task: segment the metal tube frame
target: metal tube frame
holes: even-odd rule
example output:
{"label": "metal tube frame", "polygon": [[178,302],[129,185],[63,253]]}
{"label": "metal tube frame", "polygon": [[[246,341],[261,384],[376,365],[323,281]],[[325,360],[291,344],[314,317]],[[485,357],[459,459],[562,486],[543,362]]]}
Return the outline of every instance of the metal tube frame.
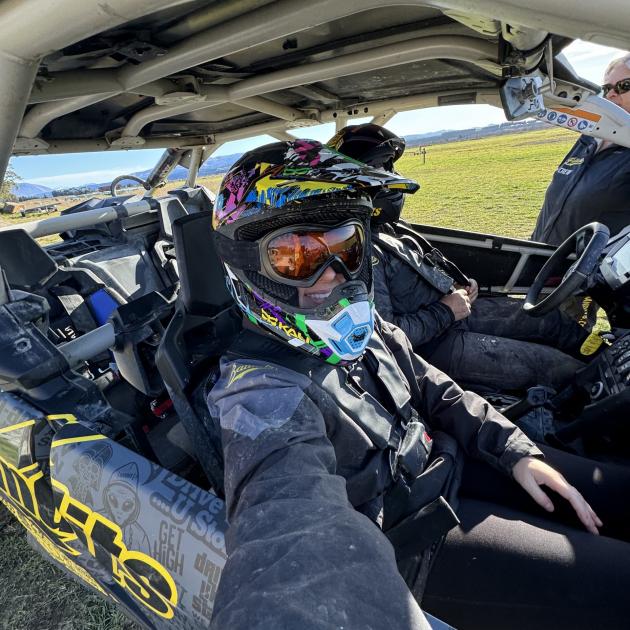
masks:
{"label": "metal tube frame", "polygon": [[195,186],[203,153],[203,147],[197,147],[192,149],[188,168],[188,174],[186,182],[186,186],[191,188]]}
{"label": "metal tube frame", "polygon": [[59,345],[57,348],[64,356],[71,368],[77,367],[84,362],[93,358],[104,352],[115,345],[116,339],[114,326],[110,323],[107,323],[82,335],[76,339]]}
{"label": "metal tube frame", "polygon": [[36,238],[58,234],[64,231],[97,225],[151,211],[153,206],[147,199],[137,201],[129,201],[118,205],[71,214],[19,224],[18,228],[14,226],[0,227],[0,232],[17,229],[21,229],[28,233],[31,237]]}
{"label": "metal tube frame", "polygon": [[[123,91],[132,91],[196,64],[232,54],[253,46],[296,33],[330,21],[373,9],[399,5],[421,5],[454,12],[470,11],[469,0],[348,0],[342,3],[337,0],[313,0],[306,5],[289,0],[280,0],[234,18],[197,33],[175,45],[163,56],[136,66],[128,66],[112,71],[100,71],[107,84],[106,94],[116,84]],[[11,54],[32,58],[63,47],[105,29],[166,7],[181,4],[186,0],[113,0],[105,4],[92,0],[62,0],[44,6],[37,0],[3,3],[0,7],[0,49],[11,50]],[[595,6],[584,3],[574,5],[570,14],[554,10],[546,0],[532,0],[526,9],[501,0],[477,0],[476,9],[480,14],[493,15],[494,20],[520,25],[541,31],[549,31],[605,43],[623,45],[630,29],[630,14],[624,10],[626,0],[602,0]],[[65,86],[74,89],[71,73],[58,73],[36,90],[40,98],[45,98],[49,87],[55,98],[62,98]],[[67,14],[64,7],[73,15],[73,21],[62,29],[49,28]],[[601,34],[593,32],[593,24],[600,24],[604,12],[615,16],[614,20],[600,29]],[[246,90],[249,81],[261,81],[263,77],[255,77],[239,84],[232,96],[247,97],[236,90]],[[48,148],[41,147],[33,152],[54,152],[59,143],[52,143]],[[103,149],[96,140],[92,150]],[[10,122],[6,119],[1,126],[8,127]],[[8,135],[0,133],[0,141]],[[96,79],[92,89],[99,87]],[[200,13],[200,23],[204,23]]]}
{"label": "metal tube frame", "polygon": [[[114,145],[120,148],[130,148],[142,142],[135,139],[144,126],[154,121],[194,111],[223,103],[230,102],[292,122],[310,117],[297,109],[281,105],[259,95],[296,86],[305,83],[313,83],[335,77],[358,73],[427,59],[440,58],[462,60],[477,64],[497,75],[501,75],[501,67],[491,61],[496,52],[494,45],[471,37],[461,36],[435,35],[378,47],[303,66],[272,72],[265,75],[243,80],[231,86],[208,86],[201,95],[181,94],[181,102],[168,105],[154,105],[138,112],[130,118],[123,130],[120,138],[113,141]],[[29,114],[28,136],[22,133],[19,135],[34,138],[54,116],[54,110],[45,103],[33,107]],[[77,103],[90,96],[64,100],[71,109],[73,100]],[[36,119],[41,129],[35,129],[32,119]]]}
{"label": "metal tube frame", "polygon": [[[183,138],[157,138],[141,139],[141,143],[131,142],[125,146],[117,141],[112,142],[87,140],[61,140],[37,147],[16,147],[16,154],[36,154],[82,152],[165,147],[182,148],[206,145],[213,147],[231,141],[274,132],[284,133],[291,124],[283,120],[277,120],[246,127],[241,129],[202,136],[194,136]],[[319,122],[335,122],[338,130],[355,118],[377,116],[383,112],[392,111],[396,113],[421,108],[438,106],[441,99],[455,99],[470,96],[478,103],[500,106],[499,94],[493,89],[485,89],[476,91],[462,90],[426,95],[420,95],[366,103],[357,103],[350,108],[326,110],[320,113]],[[205,154],[202,163],[210,156]]]}
{"label": "metal tube frame", "polygon": [[3,178],[13,145],[18,132],[35,78],[40,59],[49,52],[58,50],[99,32],[156,11],[186,2],[186,0],[109,0],[105,2],[98,0],[59,0],[43,3],[39,0],[21,0],[0,3],[0,74],[3,78],[3,88],[0,101],[0,179]]}

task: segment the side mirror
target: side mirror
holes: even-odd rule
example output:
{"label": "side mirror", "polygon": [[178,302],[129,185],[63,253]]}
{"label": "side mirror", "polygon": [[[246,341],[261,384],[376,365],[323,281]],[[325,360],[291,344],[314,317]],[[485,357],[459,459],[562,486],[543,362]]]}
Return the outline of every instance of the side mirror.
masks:
{"label": "side mirror", "polygon": [[534,116],[538,113],[545,110],[541,88],[544,80],[539,76],[529,76],[527,77],[516,77],[507,79],[500,88],[500,95],[501,101],[505,115],[508,120],[518,120]]}

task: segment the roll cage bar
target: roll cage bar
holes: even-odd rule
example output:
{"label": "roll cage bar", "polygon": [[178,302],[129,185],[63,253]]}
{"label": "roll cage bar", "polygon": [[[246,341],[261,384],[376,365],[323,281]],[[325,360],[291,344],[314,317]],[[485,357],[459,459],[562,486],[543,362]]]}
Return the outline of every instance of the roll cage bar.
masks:
{"label": "roll cage bar", "polygon": [[[62,0],[50,6],[30,0],[0,3],[0,71],[6,82],[0,97],[0,173],[4,172],[10,153],[17,155],[148,148],[174,149],[179,162],[189,166],[189,184],[194,183],[199,166],[223,143],[262,134],[286,140],[288,130],[333,121],[338,128],[355,118],[368,117],[383,125],[397,112],[429,106],[468,103],[500,104],[499,92],[512,77],[536,77],[542,99],[537,106],[583,111],[601,121],[591,133],[630,146],[630,114],[596,96],[597,87],[575,76],[568,67],[557,71],[554,59],[572,37],[625,46],[630,32],[630,18],[622,0],[603,0],[595,7],[576,2],[568,16],[561,2],[476,0],[473,13],[466,0],[313,0],[306,5],[288,0],[225,0],[207,5],[191,0],[113,0],[105,4],[91,0]],[[435,74],[436,60],[451,73],[450,79],[430,85],[422,73]],[[527,103],[527,85],[515,98]],[[323,38],[317,29],[325,24],[331,35]],[[161,166],[175,162],[171,153]],[[107,119],[107,127],[99,128],[100,118]]]}

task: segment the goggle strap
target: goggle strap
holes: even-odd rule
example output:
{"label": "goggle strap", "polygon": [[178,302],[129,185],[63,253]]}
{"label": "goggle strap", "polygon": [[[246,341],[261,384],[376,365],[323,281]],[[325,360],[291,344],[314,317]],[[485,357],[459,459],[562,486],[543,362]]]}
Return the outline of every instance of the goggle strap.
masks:
{"label": "goggle strap", "polygon": [[236,241],[218,232],[214,232],[215,243],[218,255],[225,262],[232,265],[237,268],[246,271],[260,271],[261,267],[259,246],[257,242],[243,241]]}

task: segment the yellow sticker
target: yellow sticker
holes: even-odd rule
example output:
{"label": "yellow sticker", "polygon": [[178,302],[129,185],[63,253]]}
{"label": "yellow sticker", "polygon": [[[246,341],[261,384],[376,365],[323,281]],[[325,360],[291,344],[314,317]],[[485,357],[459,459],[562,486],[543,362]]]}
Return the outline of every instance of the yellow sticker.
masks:
{"label": "yellow sticker", "polygon": [[595,333],[591,333],[586,339],[583,343],[580,349],[580,353],[585,356],[589,356],[595,353],[599,349],[603,342],[602,338],[599,334]]}
{"label": "yellow sticker", "polygon": [[564,166],[575,166],[580,165],[584,162],[584,158],[571,157],[564,162]]}

